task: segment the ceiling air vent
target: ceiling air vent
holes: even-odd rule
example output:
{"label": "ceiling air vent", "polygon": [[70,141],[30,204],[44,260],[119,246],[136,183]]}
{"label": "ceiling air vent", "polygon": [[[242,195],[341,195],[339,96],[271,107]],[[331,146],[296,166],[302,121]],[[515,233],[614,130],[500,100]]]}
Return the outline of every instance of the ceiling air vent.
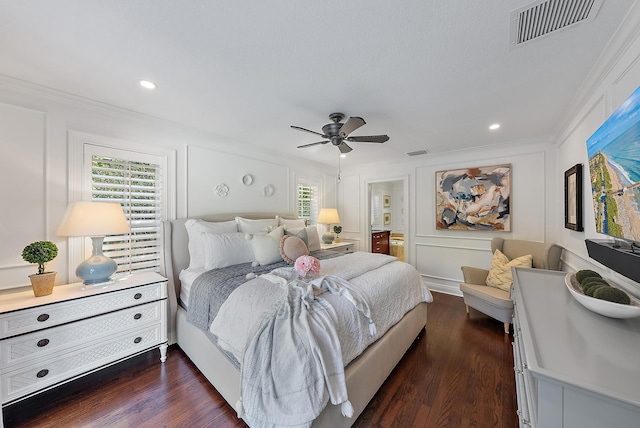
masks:
{"label": "ceiling air vent", "polygon": [[429,151],[425,149],[421,149],[423,150],[419,150],[405,153],[409,156],[415,156],[424,155],[429,153]]}
{"label": "ceiling air vent", "polygon": [[528,5],[511,13],[511,46],[516,46],[548,34],[561,29],[586,20],[592,20],[597,14],[603,0],[548,0],[544,1],[538,1]]}

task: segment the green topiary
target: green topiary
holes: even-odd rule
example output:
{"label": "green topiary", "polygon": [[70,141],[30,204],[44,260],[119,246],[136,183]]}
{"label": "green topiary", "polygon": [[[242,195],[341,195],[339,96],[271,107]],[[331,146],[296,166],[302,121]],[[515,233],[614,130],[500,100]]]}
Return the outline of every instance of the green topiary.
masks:
{"label": "green topiary", "polygon": [[38,264],[38,269],[37,274],[39,275],[45,273],[44,268],[44,264],[52,260],[57,256],[58,250],[57,246],[53,242],[47,241],[37,241],[28,245],[23,249],[22,258],[29,263],[34,263]]}
{"label": "green topiary", "polygon": [[586,292],[585,290],[585,295],[592,297],[593,297],[595,292],[602,288],[612,288],[608,285],[600,284],[595,284],[587,288]]}
{"label": "green topiary", "polygon": [[577,281],[581,284],[584,279],[588,277],[595,277],[599,278],[602,276],[593,270],[585,269],[586,270],[582,270],[578,271],[575,275]]}
{"label": "green topiary", "polygon": [[629,296],[623,291],[619,289],[611,287],[607,287],[605,288],[598,288],[593,295],[594,298],[610,301],[616,303],[622,304],[629,305],[631,301]]}

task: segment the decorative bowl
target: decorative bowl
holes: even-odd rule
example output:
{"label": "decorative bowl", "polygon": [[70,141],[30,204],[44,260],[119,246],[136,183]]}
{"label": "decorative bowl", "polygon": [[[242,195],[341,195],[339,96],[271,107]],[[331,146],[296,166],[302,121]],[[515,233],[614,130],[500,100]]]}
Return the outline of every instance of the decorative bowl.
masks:
{"label": "decorative bowl", "polygon": [[[613,318],[625,319],[626,318],[632,318],[640,316],[640,301],[636,298],[628,293],[632,302],[628,305],[620,304],[600,299],[595,298],[585,295],[580,285],[575,278],[575,273],[568,273],[565,277],[565,283],[572,296],[582,305],[586,308],[601,315]],[[611,286],[612,284],[608,279],[607,281]]]}

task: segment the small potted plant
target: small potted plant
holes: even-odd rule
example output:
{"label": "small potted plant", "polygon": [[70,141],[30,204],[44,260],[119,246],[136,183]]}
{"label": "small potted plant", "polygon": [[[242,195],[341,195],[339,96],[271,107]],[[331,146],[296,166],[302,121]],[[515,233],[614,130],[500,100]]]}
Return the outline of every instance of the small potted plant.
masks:
{"label": "small potted plant", "polygon": [[338,225],[337,225],[333,227],[333,229],[336,234],[336,236],[334,240],[334,243],[338,243],[341,242],[341,237],[340,239],[339,235],[342,231],[342,226]]}
{"label": "small potted plant", "polygon": [[34,294],[37,297],[48,295],[52,293],[55,280],[56,272],[45,272],[44,264],[54,259],[58,253],[58,248],[53,242],[47,241],[38,241],[30,244],[25,247],[22,253],[22,257],[26,262],[38,264],[38,270],[36,274],[29,275]]}

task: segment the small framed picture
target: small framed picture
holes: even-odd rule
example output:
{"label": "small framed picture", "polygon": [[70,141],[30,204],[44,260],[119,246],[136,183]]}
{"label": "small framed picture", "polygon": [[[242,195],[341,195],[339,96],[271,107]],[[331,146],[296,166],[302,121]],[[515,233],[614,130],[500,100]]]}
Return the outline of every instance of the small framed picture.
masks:
{"label": "small framed picture", "polygon": [[384,213],[384,225],[388,225],[391,224],[391,213]]}
{"label": "small framed picture", "polygon": [[576,231],[583,231],[583,220],[582,193],[583,179],[582,174],[583,168],[582,164],[576,164],[565,172],[564,177],[564,201],[565,223],[565,228],[566,228]]}
{"label": "small framed picture", "polygon": [[384,195],[383,198],[383,206],[386,207],[390,207],[391,201],[391,196],[389,195]]}

